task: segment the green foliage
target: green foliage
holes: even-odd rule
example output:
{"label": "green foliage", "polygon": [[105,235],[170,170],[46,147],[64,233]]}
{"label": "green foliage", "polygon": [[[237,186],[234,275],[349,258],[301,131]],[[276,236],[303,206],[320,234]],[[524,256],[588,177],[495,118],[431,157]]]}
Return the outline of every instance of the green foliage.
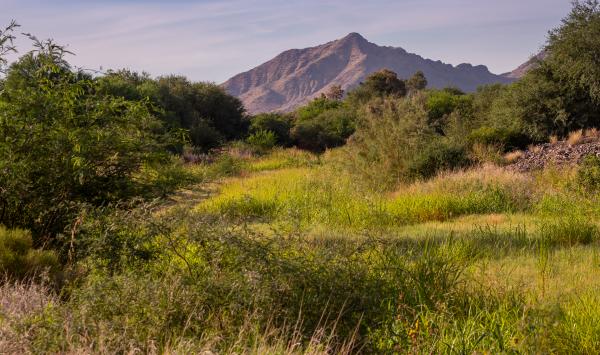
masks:
{"label": "green foliage", "polygon": [[17,38],[13,35],[14,30],[20,26],[13,20],[8,26],[0,30],[0,73],[3,73],[4,67],[8,63],[6,57],[7,54],[16,52],[16,48],[13,41]]}
{"label": "green foliage", "polygon": [[470,142],[474,144],[481,144],[491,146],[500,146],[504,152],[522,148],[531,142],[530,138],[524,133],[514,128],[508,127],[503,128],[484,126],[472,131],[467,137]]}
{"label": "green foliage", "polygon": [[17,229],[8,229],[0,225],[0,274],[14,278],[22,279],[26,277],[38,276],[39,273],[48,272],[55,274],[59,269],[59,264],[57,255],[51,251],[45,251],[37,249],[33,249],[32,237],[28,231]]}
{"label": "green foliage", "polygon": [[199,149],[205,152],[218,147],[225,141],[225,139],[222,134],[207,121],[203,119],[199,119],[190,126],[188,127],[189,131],[189,137],[192,145],[197,149]]}
{"label": "green foliage", "polygon": [[561,82],[566,82],[568,86],[579,89],[593,102],[600,105],[600,70],[597,59],[600,54],[600,3],[596,0],[580,0],[574,2],[572,11],[562,22],[560,27],[550,32],[547,49],[550,54],[548,61]]}
{"label": "green foliage", "polygon": [[296,113],[297,117],[291,130],[290,135],[291,140],[298,148],[308,150],[314,152],[321,152],[329,148],[333,148],[345,144],[346,140],[355,131],[355,114],[353,110],[343,106],[341,102],[337,101],[333,101],[325,98],[320,98],[314,100],[306,106],[299,109]]}
{"label": "green foliage", "polygon": [[413,76],[406,81],[406,87],[408,91],[412,93],[426,89],[426,88],[428,84],[427,80],[423,72],[421,71],[417,71]]}
{"label": "green foliage", "polygon": [[358,128],[348,145],[348,152],[352,157],[348,157],[348,166],[350,170],[363,176],[363,180],[381,187],[392,187],[402,181],[407,181],[419,177],[429,177],[437,173],[439,169],[460,167],[465,165],[467,161],[463,149],[451,142],[443,142],[441,137],[430,123],[429,112],[426,104],[427,97],[423,95],[416,95],[406,99],[386,100],[377,106],[373,106],[362,115],[359,121]]}
{"label": "green foliage", "polygon": [[342,105],[342,103],[336,100],[331,100],[327,98],[321,97],[322,98],[317,98],[311,101],[306,105],[299,108],[296,112],[297,120],[301,122],[305,121],[309,121],[314,119],[321,114],[329,110],[340,108]]}
{"label": "green foliage", "polygon": [[64,58],[64,50],[50,42],[36,42],[37,51],[26,55],[10,67],[0,99],[0,210],[0,222],[10,227],[29,227],[36,237],[44,236],[49,237],[61,232],[71,220],[79,203],[102,204],[135,195],[135,181],[131,178],[143,163],[166,158],[165,146],[172,141],[159,122],[149,111],[145,102],[112,97],[97,91],[93,81],[81,73],[72,71]]}
{"label": "green foliage", "polygon": [[274,113],[266,113],[257,115],[251,118],[250,133],[255,133],[261,131],[270,131],[274,133],[276,137],[277,144],[281,146],[287,146],[291,143],[290,132],[292,125],[292,120],[289,115]]}
{"label": "green foliage", "polygon": [[470,107],[472,99],[468,96],[462,94],[458,94],[445,90],[436,90],[428,93],[427,98],[426,107],[428,111],[429,121],[430,125],[440,132],[443,132],[448,120],[450,114],[456,111],[461,112],[465,112]]}
{"label": "green foliage", "polygon": [[108,73],[96,79],[101,92],[110,95],[132,100],[149,99],[152,112],[163,121],[166,126],[172,128],[181,128],[189,131],[192,144],[207,151],[220,145],[225,141],[242,137],[247,129],[247,121],[244,108],[240,100],[228,94],[220,87],[211,83],[193,83],[181,76],[170,76],[160,77],[155,80],[144,74],[135,73],[125,70]]}
{"label": "green foliage", "polygon": [[405,82],[398,78],[396,73],[387,69],[383,69],[368,76],[363,84],[364,88],[368,91],[373,93],[376,96],[382,97],[391,95],[396,96],[404,96],[406,93],[406,87]]}
{"label": "green foliage", "polygon": [[562,25],[550,32],[546,49],[547,57],[533,70],[515,85],[514,106],[518,108],[518,114],[531,128],[533,137],[542,139],[552,135],[565,136],[570,132],[583,128],[600,126],[597,113],[600,109],[600,74],[597,61],[600,49],[598,42],[600,27],[600,6],[596,0],[574,1],[573,11],[563,20]]}
{"label": "green foliage", "polygon": [[600,190],[600,157],[593,155],[588,155],[584,160],[579,168],[578,173],[577,179],[579,184],[583,189],[593,193]]}
{"label": "green foliage", "polygon": [[365,104],[374,98],[381,98],[389,96],[402,97],[406,95],[407,91],[405,82],[397,77],[397,74],[387,69],[384,69],[377,72],[370,74],[359,86],[349,93],[348,100],[351,106],[357,107]]}
{"label": "green foliage", "polygon": [[466,167],[472,164],[469,158],[465,147],[459,144],[447,140],[437,139],[423,149],[416,152],[408,167],[407,177],[425,179],[435,176],[438,172],[456,169]]}
{"label": "green foliage", "polygon": [[275,134],[271,131],[265,130],[259,130],[252,134],[247,138],[247,142],[252,146],[261,150],[265,151],[271,149],[275,146],[277,142],[277,138]]}

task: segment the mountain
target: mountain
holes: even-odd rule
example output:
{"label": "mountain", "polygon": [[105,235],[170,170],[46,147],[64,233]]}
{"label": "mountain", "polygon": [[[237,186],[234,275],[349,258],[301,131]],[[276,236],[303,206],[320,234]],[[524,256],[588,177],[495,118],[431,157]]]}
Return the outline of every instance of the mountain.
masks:
{"label": "mountain", "polygon": [[532,57],[526,62],[513,71],[508,73],[502,74],[505,77],[513,79],[519,79],[523,77],[527,72],[536,67],[539,61],[544,60],[547,56],[547,52],[544,50]]}
{"label": "mountain", "polygon": [[287,50],[273,59],[249,71],[236,75],[222,85],[229,93],[241,99],[250,113],[278,111],[290,111],[324,92],[332,85],[340,85],[345,91],[354,88],[371,73],[386,68],[395,72],[402,78],[408,78],[419,70],[423,71],[429,83],[429,87],[441,88],[449,86],[457,87],[467,92],[475,91],[478,86],[486,84],[513,82],[513,78],[496,75],[490,72],[487,67],[480,65],[462,64],[455,66],[424,58],[416,54],[410,53],[401,48],[379,46],[368,41],[358,33],[351,33],[344,38],[311,48]]}

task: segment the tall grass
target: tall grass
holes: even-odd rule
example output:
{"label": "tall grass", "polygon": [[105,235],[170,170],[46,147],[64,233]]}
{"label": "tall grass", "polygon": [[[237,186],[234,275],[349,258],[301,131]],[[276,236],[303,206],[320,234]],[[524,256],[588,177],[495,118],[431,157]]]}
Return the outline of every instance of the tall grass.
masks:
{"label": "tall grass", "polygon": [[358,228],[372,228],[446,220],[468,214],[509,213],[525,210],[531,202],[527,187],[530,181],[517,174],[505,172],[497,168],[487,168],[481,171],[462,172],[439,177],[430,182],[413,184],[402,188],[395,194],[383,195],[362,187],[350,178],[329,169],[286,169],[244,178],[233,179],[225,182],[219,193],[198,206],[198,211],[240,218],[256,218],[270,221],[295,219],[306,225],[320,224]]}

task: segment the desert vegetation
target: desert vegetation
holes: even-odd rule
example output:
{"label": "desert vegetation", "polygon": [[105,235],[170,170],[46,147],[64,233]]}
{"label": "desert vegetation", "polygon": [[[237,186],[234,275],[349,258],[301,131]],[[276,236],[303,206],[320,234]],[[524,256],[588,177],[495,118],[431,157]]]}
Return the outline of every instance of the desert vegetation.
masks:
{"label": "desert vegetation", "polygon": [[[549,33],[546,58],[515,84],[483,87],[471,94],[452,88],[429,90],[423,72],[403,79],[387,69],[373,74],[348,94],[337,87],[292,112],[247,115],[241,102],[212,83],[195,83],[178,76],[158,77],[119,69],[95,76],[69,65],[69,54],[62,46],[30,36],[35,49],[11,64],[5,58],[14,48],[15,22],[0,33],[0,202],[0,353],[223,353],[248,354],[459,353],[597,353],[600,346],[600,123],[597,58],[600,54],[600,3],[592,0],[577,2],[561,26]],[[570,162],[523,169],[515,165],[549,147],[584,147],[592,152]]]}

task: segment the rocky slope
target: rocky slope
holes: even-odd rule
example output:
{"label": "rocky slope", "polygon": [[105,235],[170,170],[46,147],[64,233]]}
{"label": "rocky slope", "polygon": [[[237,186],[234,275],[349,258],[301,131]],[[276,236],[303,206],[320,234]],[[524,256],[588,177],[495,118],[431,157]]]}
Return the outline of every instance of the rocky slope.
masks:
{"label": "rocky slope", "polygon": [[600,157],[600,140],[596,139],[592,139],[573,145],[563,142],[543,144],[525,152],[521,158],[516,162],[508,166],[509,169],[521,172],[540,170],[548,166],[561,166],[579,164],[587,155],[595,155]]}
{"label": "rocky slope", "polygon": [[531,58],[525,63],[520,66],[516,69],[511,72],[503,74],[505,77],[513,79],[519,79],[523,77],[527,72],[536,67],[538,61],[545,59],[547,55],[547,51],[542,51]]}
{"label": "rocky slope", "polygon": [[332,85],[339,85],[346,91],[358,85],[367,75],[384,68],[394,71],[402,78],[408,78],[419,70],[424,72],[430,87],[441,87],[454,86],[468,92],[474,91],[479,85],[512,82],[513,78],[493,74],[484,66],[474,66],[470,64],[462,64],[455,66],[432,60],[408,52],[401,48],[384,47],[371,43],[357,33],[352,33],[344,38],[315,47],[303,49],[293,49],[282,53],[270,61],[244,73],[235,76],[222,85],[231,94],[240,98],[250,113],[277,111],[289,111],[326,91]]}

